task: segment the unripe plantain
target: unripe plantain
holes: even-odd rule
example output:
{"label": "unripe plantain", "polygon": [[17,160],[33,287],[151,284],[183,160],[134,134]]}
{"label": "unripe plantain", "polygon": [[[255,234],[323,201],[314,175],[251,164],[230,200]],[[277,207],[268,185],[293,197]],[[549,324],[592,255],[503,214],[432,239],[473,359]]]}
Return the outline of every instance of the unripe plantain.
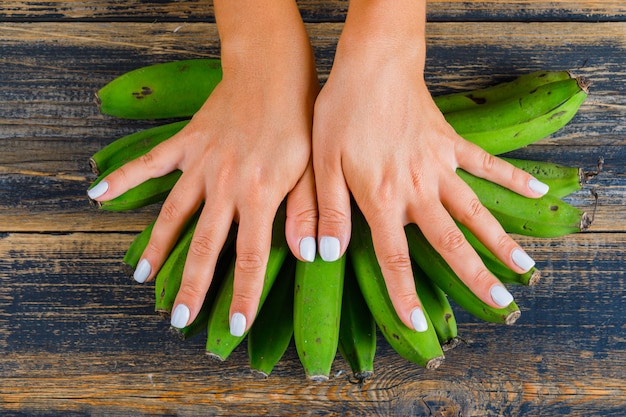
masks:
{"label": "unripe plantain", "polygon": [[93,172],[98,175],[105,171],[109,171],[111,167],[118,167],[146,153],[158,144],[172,137],[188,124],[189,120],[186,120],[142,130],[118,139],[96,152],[90,159],[90,165]]}
{"label": "unripe plantain", "polygon": [[427,313],[435,330],[440,343],[444,347],[453,345],[458,334],[456,320],[452,308],[446,295],[440,288],[436,286],[417,264],[413,261],[412,266],[415,284],[417,293],[423,308]]}
{"label": "unripe plantain", "polygon": [[446,113],[489,105],[493,103],[501,101],[513,96],[517,96],[545,84],[569,79],[573,77],[569,71],[552,71],[540,70],[525,74],[520,76],[509,82],[505,82],[484,88],[466,92],[455,93],[433,97],[436,104],[442,113]]}
{"label": "unripe plantain", "polygon": [[459,134],[465,139],[479,146],[489,153],[496,155],[522,148],[540,140],[556,132],[565,126],[575,115],[587,96],[586,91],[581,91],[571,96],[568,100],[545,113],[526,121],[521,121],[508,125],[503,126],[499,128],[491,127],[487,130],[474,132],[465,132]]}
{"label": "unripe plantain", "polygon": [[295,260],[294,256],[288,256],[283,265],[259,313],[248,334],[248,352],[251,369],[265,377],[268,377],[287,349],[292,338],[294,330],[293,318]]}
{"label": "unripe plantain", "polygon": [[136,69],[120,76],[113,80],[97,92],[97,102],[103,114],[130,119],[149,119],[190,117],[199,109],[222,78],[221,61],[217,59],[195,59],[163,63]]}
{"label": "unripe plantain", "polygon": [[415,224],[410,224],[405,227],[410,256],[430,278],[441,289],[464,310],[478,318],[485,321],[505,324],[509,325],[514,323],[521,315],[518,307],[514,301],[506,307],[502,308],[491,307],[476,296],[465,284],[451,268],[439,253],[435,250]]}
{"label": "unripe plantain", "polygon": [[328,380],[332,364],[337,354],[346,257],[344,256],[333,262],[325,262],[317,255],[313,262],[297,261],[295,279],[293,321],[294,319],[294,339],[297,352],[308,379],[315,381],[323,381]]}
{"label": "unripe plantain", "polygon": [[426,311],[424,312],[428,325],[427,331],[419,332],[408,328],[399,318],[390,299],[384,279],[374,251],[370,230],[362,214],[354,206],[353,211],[353,218],[352,236],[349,246],[349,259],[352,264],[360,289],[373,317],[386,340],[398,354],[409,361],[430,369],[437,368],[443,361],[444,355],[436,333]]}
{"label": "unripe plantain", "polygon": [[354,272],[351,261],[347,261],[345,273],[338,346],[340,354],[349,365],[356,380],[362,381],[372,376],[374,372],[374,361],[376,350],[376,324],[359,288]]}
{"label": "unripe plantain", "polygon": [[542,182],[548,185],[549,189],[548,193],[554,197],[561,198],[581,189],[583,184],[586,180],[586,175],[581,168],[572,167],[548,162],[503,157],[502,159],[523,170],[529,173]]}
{"label": "unripe plantain", "polygon": [[522,196],[506,188],[481,178],[476,177],[458,168],[457,173],[472,189],[476,194],[480,201],[500,223],[506,232],[535,237],[558,237],[586,230],[590,226],[592,219],[587,213],[549,194],[539,198],[530,198]]}
{"label": "unripe plantain", "polygon": [[576,79],[569,79],[540,86],[518,96],[512,96],[505,100],[477,108],[462,110],[445,114],[446,121],[461,135],[468,133],[489,131],[511,126],[534,119],[549,112],[565,102],[576,94],[582,91],[584,86]]}

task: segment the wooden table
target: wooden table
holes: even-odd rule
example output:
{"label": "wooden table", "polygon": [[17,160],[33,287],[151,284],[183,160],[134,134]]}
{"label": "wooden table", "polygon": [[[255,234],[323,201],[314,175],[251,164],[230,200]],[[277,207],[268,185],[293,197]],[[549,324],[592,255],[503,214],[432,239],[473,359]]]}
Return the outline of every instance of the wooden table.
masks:
{"label": "wooden table", "polygon": [[[177,59],[219,56],[218,40],[210,2],[85,0],[34,2],[1,0],[0,17],[0,416],[108,415],[139,416],[255,415],[618,416],[626,415],[626,361],[624,248],[626,239],[626,6],[622,0],[588,1],[439,1],[429,3],[427,78],[434,94],[489,85],[535,69],[570,69],[592,81],[591,94],[574,120],[558,134],[513,154],[595,169],[599,157],[605,158],[604,171],[588,186],[567,199],[578,207],[593,210],[592,188],[599,196],[595,220],[589,232],[556,239],[518,238],[537,261],[544,277],[536,287],[511,289],[524,313],[513,327],[482,323],[458,310],[459,331],[465,343],[453,350],[439,369],[429,372],[401,359],[380,337],[375,377],[363,384],[354,384],[344,361],[338,355],[329,383],[306,382],[293,346],[268,380],[255,378],[248,370],[246,346],[240,346],[224,364],[207,359],[202,336],[183,342],[169,335],[168,323],[152,312],[152,287],[137,285],[124,274],[120,259],[131,240],[159,211],[154,207],[124,214],[102,213],[90,207],[84,192],[94,178],[87,165],[88,156],[116,138],[158,123],[123,121],[100,115],[94,103],[94,91],[116,76],[139,66]],[[322,80],[327,76],[348,1],[299,1],[312,40]]]}

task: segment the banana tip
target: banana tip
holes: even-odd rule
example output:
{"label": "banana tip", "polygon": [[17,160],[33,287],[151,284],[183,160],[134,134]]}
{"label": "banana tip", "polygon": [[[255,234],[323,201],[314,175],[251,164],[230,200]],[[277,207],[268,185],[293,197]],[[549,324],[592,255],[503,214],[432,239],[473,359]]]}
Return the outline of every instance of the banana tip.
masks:
{"label": "banana tip", "polygon": [[529,279],[528,284],[530,286],[536,285],[540,280],[541,276],[541,272],[539,270],[535,269],[531,275]]}
{"label": "banana tip", "polygon": [[222,362],[226,359],[215,353],[207,351],[206,353],[209,358],[220,362]]}
{"label": "banana tip", "polygon": [[89,165],[91,170],[94,174],[99,176],[100,175],[100,171],[96,162],[93,158],[90,158],[89,161]]}
{"label": "banana tip", "polygon": [[444,356],[440,356],[431,359],[427,362],[425,367],[430,370],[437,369],[443,362],[445,358]]}
{"label": "banana tip", "polygon": [[505,322],[506,325],[511,325],[515,323],[520,317],[521,316],[521,312],[519,310],[511,312],[507,317],[506,317],[504,322]]}
{"label": "banana tip", "polygon": [[328,375],[324,375],[322,374],[320,375],[307,375],[307,379],[313,382],[325,382],[329,380],[329,379]]}
{"label": "banana tip", "polygon": [[581,217],[580,225],[579,227],[581,232],[586,231],[591,225],[593,221],[593,216],[592,216],[588,214],[590,213],[584,212]]}
{"label": "banana tip", "polygon": [[261,379],[267,379],[269,378],[269,374],[263,371],[256,369],[251,369],[251,372],[253,376],[258,378]]}

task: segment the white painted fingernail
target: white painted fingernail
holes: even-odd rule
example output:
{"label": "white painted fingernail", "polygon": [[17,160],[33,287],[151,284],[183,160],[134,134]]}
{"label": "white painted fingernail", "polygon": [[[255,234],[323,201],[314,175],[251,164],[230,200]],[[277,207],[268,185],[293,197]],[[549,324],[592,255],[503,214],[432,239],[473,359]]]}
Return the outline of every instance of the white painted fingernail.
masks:
{"label": "white painted fingernail", "polygon": [[332,262],[337,260],[340,256],[340,243],[338,239],[334,237],[327,236],[323,236],[320,241],[320,245],[319,252],[320,256],[324,261],[328,262]]}
{"label": "white painted fingernail", "polygon": [[136,281],[140,283],[144,283],[147,279],[150,274],[151,270],[151,266],[149,262],[145,259],[142,259],[138,265],[133,275],[133,277]]}
{"label": "white painted fingernail", "polygon": [[186,326],[190,316],[190,311],[188,307],[183,304],[179,304],[175,309],[171,317],[171,326],[178,328],[183,328]]}
{"label": "white painted fingernail", "polygon": [[92,188],[87,191],[89,198],[94,199],[95,199],[101,196],[108,190],[109,186],[108,182],[104,181],[102,181]]}
{"label": "white painted fingernail", "polygon": [[542,196],[546,194],[549,190],[549,186],[546,184],[536,179],[533,178],[529,180],[528,185],[529,188],[536,193],[542,195]]}
{"label": "white painted fingernail", "polygon": [[411,313],[410,319],[413,326],[415,330],[419,332],[425,332],[428,328],[428,324],[425,316],[421,308],[415,308]]}
{"label": "white painted fingernail", "polygon": [[500,285],[493,285],[490,291],[490,294],[494,302],[498,305],[502,307],[506,307],[513,301],[513,297],[506,288]]}
{"label": "white painted fingernail", "polygon": [[316,241],[314,237],[304,237],[300,242],[299,246],[300,256],[305,260],[309,262],[313,262],[315,258],[316,252]]}
{"label": "white painted fingernail", "polygon": [[246,319],[244,315],[240,313],[234,313],[231,318],[230,323],[230,334],[236,337],[240,337],[244,335],[245,330],[246,326]]}
{"label": "white painted fingernail", "polygon": [[535,265],[535,261],[527,254],[523,250],[519,249],[515,249],[512,253],[512,259],[515,264],[525,271],[529,270]]}

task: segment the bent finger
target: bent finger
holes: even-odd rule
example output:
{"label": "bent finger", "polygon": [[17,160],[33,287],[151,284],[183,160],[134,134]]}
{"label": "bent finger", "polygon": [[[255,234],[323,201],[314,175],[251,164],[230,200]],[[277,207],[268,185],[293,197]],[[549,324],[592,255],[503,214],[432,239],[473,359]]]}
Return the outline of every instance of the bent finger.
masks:
{"label": "bent finger", "polygon": [[291,251],[299,260],[307,262],[312,262],[316,255],[317,249],[316,240],[318,215],[316,193],[312,164],[309,164],[303,175],[297,183],[293,190],[288,194],[286,204],[286,220],[285,229],[286,239]]}

